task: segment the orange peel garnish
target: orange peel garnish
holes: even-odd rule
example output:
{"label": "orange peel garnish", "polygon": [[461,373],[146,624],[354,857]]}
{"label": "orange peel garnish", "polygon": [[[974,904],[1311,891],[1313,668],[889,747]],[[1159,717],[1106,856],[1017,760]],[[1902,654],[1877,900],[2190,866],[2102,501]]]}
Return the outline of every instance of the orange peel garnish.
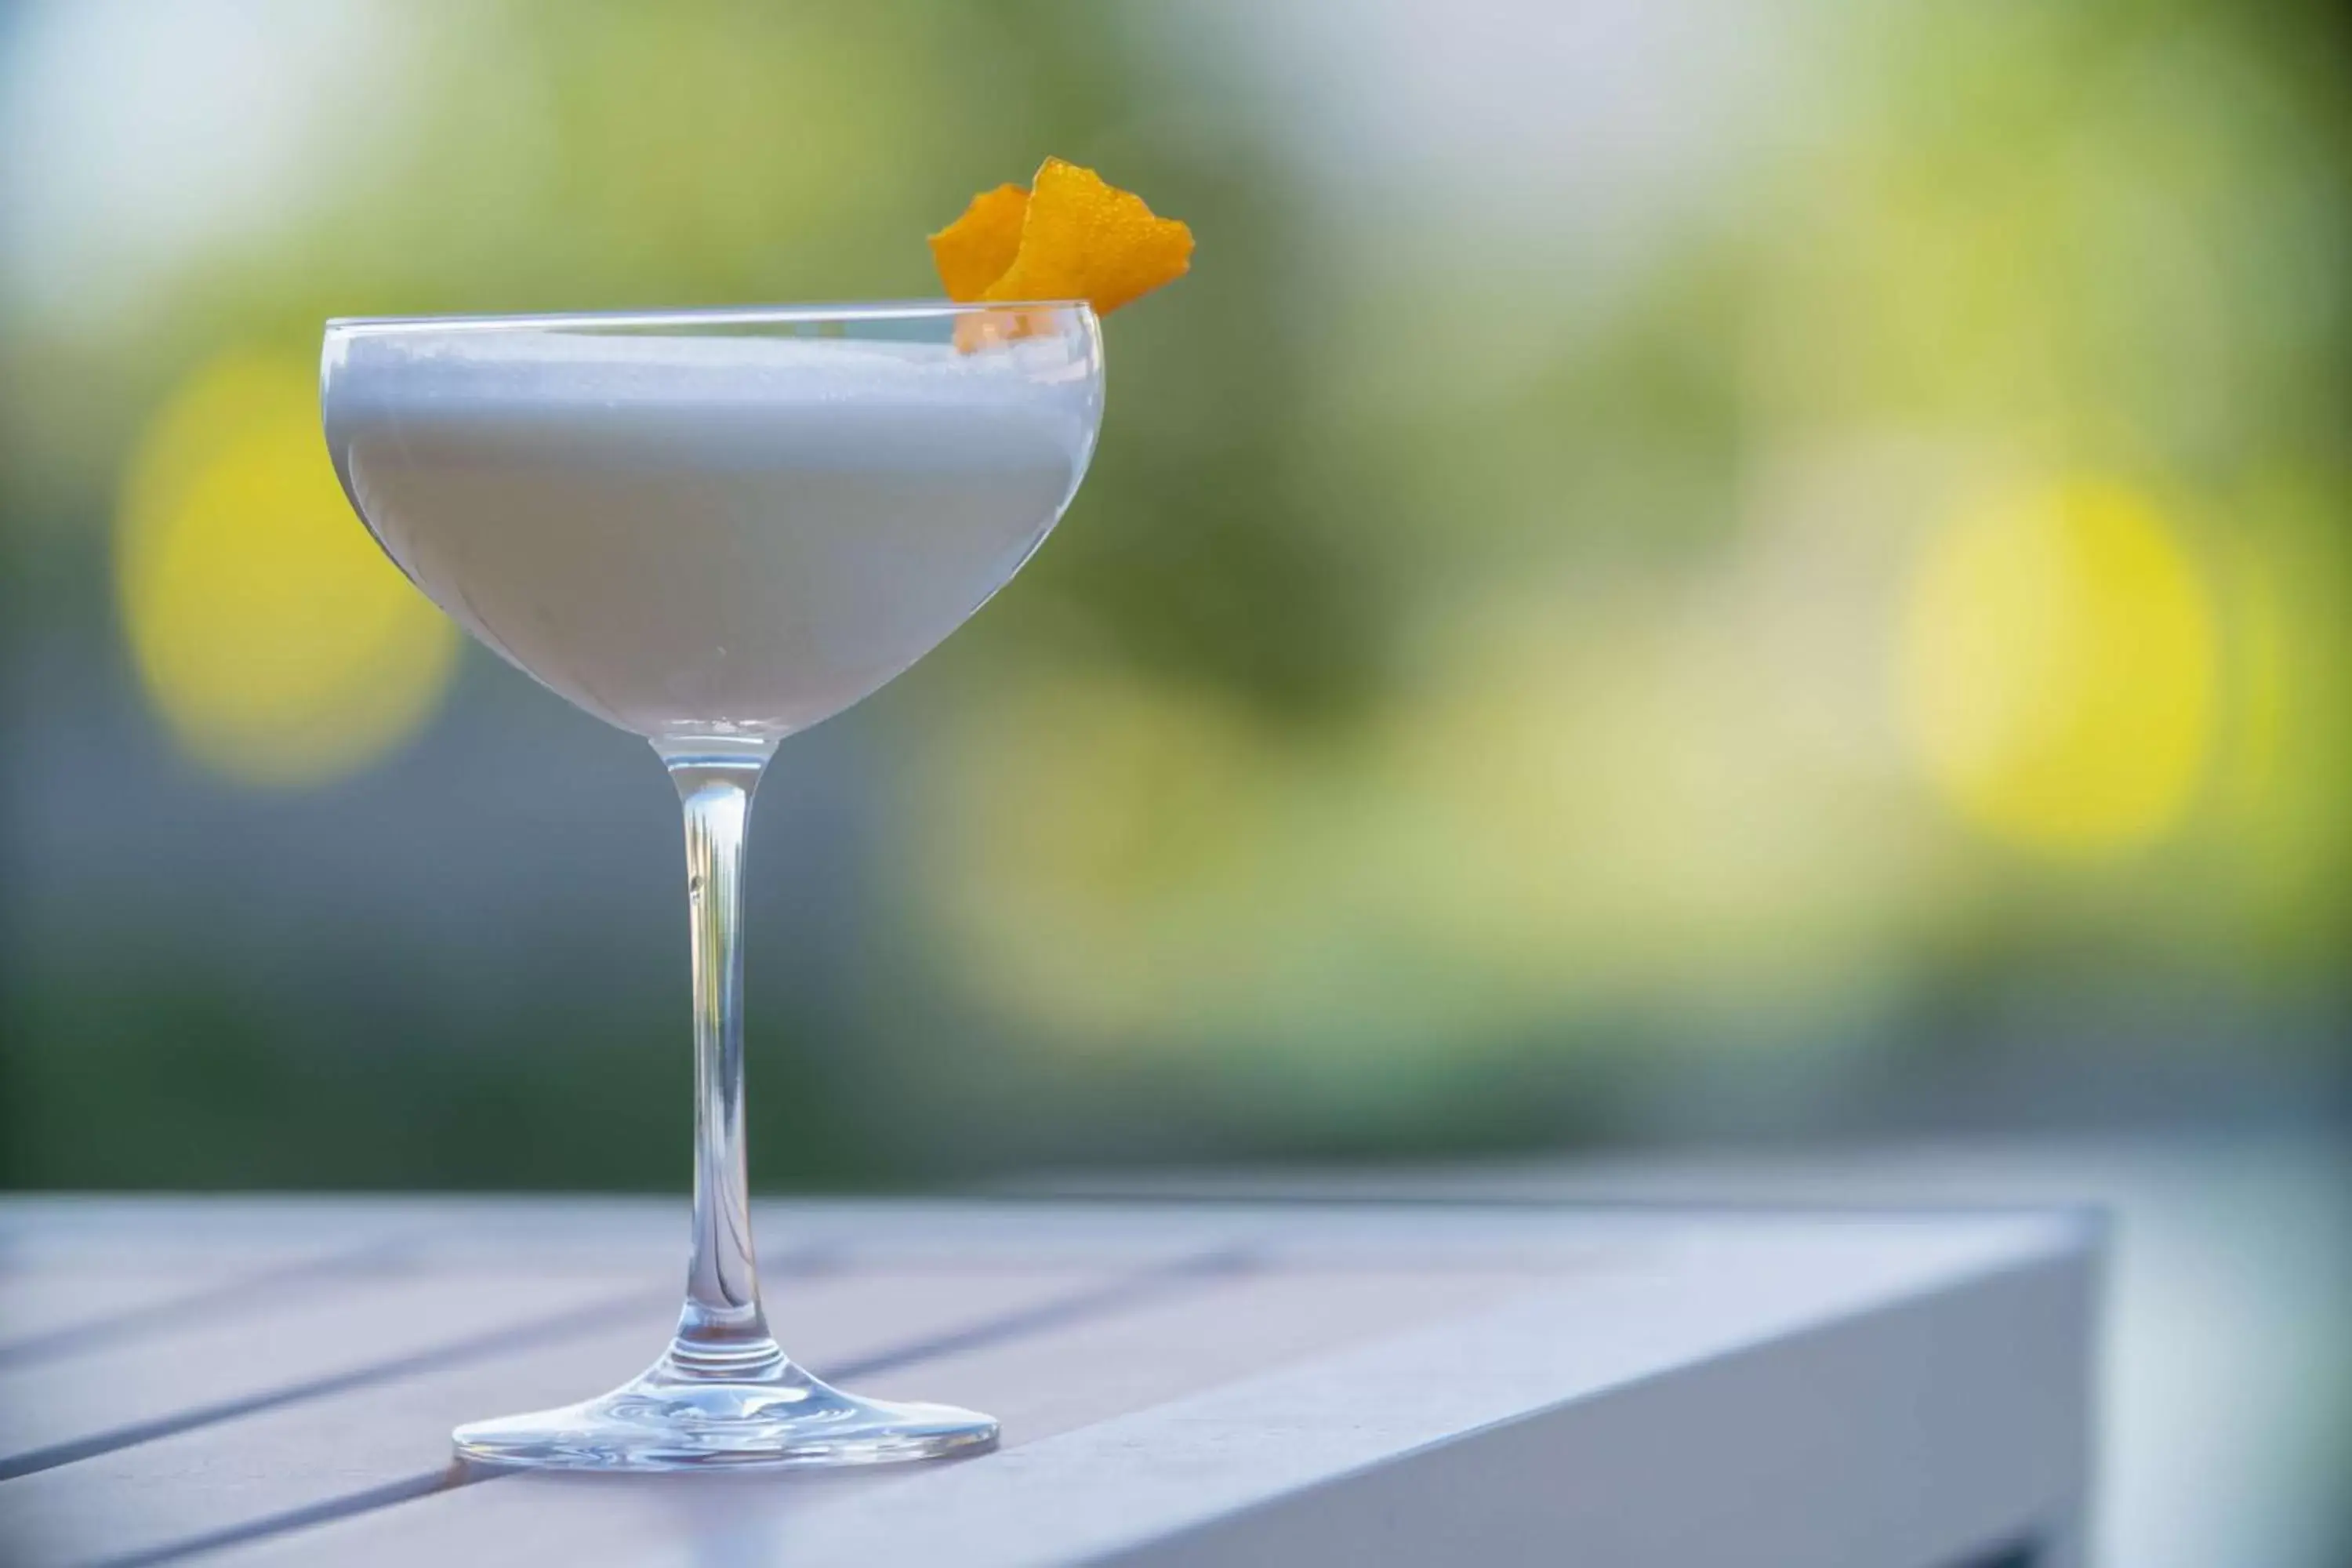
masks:
{"label": "orange peel garnish", "polygon": [[1012,267],[1020,245],[1029,195],[1024,189],[1009,183],[975,196],[957,221],[928,237],[935,266],[950,300],[964,303],[980,301],[985,290]]}
{"label": "orange peel garnish", "polygon": [[1009,184],[975,197],[960,219],[929,238],[935,262],[951,300],[1015,302],[1084,299],[1102,316],[1186,274],[1194,240],[1186,224],[1156,216],[1140,197],[1107,184],[1092,170],[1049,156],[1040,167],[1027,194]]}

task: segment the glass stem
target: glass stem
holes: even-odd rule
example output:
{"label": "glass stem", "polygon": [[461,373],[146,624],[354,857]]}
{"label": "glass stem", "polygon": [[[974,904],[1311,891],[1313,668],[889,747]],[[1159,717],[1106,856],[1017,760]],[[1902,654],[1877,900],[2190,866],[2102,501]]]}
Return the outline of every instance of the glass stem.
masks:
{"label": "glass stem", "polygon": [[750,1211],[745,1142],[740,927],[740,881],[751,798],[773,744],[720,740],[656,743],[683,801],[690,921],[695,1057],[696,1112],[692,1258],[679,1324],[666,1359],[668,1372],[690,1379],[741,1379],[771,1374],[784,1363],[783,1353],[769,1331],[760,1299]]}

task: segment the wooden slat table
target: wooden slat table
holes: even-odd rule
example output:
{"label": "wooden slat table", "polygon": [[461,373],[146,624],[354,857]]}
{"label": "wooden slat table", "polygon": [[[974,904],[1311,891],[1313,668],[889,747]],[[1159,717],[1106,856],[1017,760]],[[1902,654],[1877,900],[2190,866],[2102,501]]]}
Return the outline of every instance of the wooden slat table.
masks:
{"label": "wooden slat table", "polygon": [[2088,1472],[2087,1385],[2098,1233],[2081,1216],[2048,1214],[1778,1214],[1537,1205],[832,1202],[762,1207],[770,1311],[789,1348],[821,1374],[875,1394],[969,1405],[1003,1420],[1003,1452],[935,1466],[775,1476],[614,1478],[465,1474],[449,1464],[447,1430],[459,1420],[566,1402],[615,1384],[652,1357],[676,1309],[682,1244],[677,1205],[628,1201],[16,1200],[0,1204],[0,1559],[12,1563],[1580,1563],[1738,1568],[2076,1568]]}

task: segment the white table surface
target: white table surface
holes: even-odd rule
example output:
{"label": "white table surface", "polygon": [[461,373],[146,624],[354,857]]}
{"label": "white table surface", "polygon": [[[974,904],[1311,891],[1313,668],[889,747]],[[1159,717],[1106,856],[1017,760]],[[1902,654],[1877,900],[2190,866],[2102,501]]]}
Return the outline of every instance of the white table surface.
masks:
{"label": "white table surface", "polygon": [[14,1200],[0,1204],[0,1544],[9,1563],[845,1563],[1564,1562],[1916,1568],[2081,1562],[2097,1226],[2067,1214],[1763,1212],[1537,1205],[857,1202],[761,1205],[770,1311],[789,1349],[820,1373],[877,1394],[963,1403],[1003,1419],[1002,1453],[945,1465],[761,1478],[484,1477],[451,1468],[446,1434],[459,1420],[566,1402],[615,1384],[653,1356],[675,1310],[683,1248],[677,1205],[650,1201]]}
{"label": "white table surface", "polygon": [[2096,1379],[2098,1477],[2092,1533],[2103,1568],[2340,1568],[2352,1562],[2352,1143],[2323,1128],[2227,1133],[2030,1134],[1632,1152],[1619,1157],[1525,1155],[1428,1164],[1066,1173],[1019,1184],[1027,1194],[1383,1198],[1861,1206],[2053,1205],[2095,1208],[2109,1220],[2108,1263]]}

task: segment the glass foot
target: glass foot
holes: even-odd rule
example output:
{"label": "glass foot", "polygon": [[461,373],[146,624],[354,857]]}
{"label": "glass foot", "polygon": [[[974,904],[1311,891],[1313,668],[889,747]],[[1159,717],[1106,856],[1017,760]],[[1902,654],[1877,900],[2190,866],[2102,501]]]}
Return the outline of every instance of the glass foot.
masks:
{"label": "glass foot", "polygon": [[641,1377],[602,1397],[572,1406],[469,1424],[453,1433],[457,1457],[463,1461],[498,1467],[604,1471],[843,1466],[984,1454],[997,1444],[998,1424],[991,1417],[949,1405],[875,1402],[837,1391],[785,1360],[773,1373],[722,1379],[680,1375],[667,1359]]}

